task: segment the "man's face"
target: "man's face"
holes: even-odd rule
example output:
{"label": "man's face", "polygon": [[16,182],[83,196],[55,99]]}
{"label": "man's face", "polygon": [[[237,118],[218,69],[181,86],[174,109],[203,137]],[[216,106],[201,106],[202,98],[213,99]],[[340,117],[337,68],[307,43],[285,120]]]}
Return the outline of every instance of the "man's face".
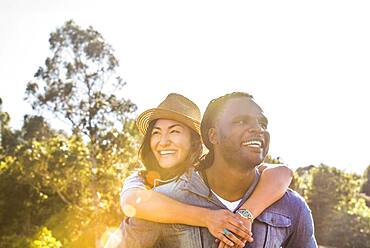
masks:
{"label": "man's face", "polygon": [[215,145],[215,152],[218,151],[223,158],[232,166],[249,169],[253,168],[261,163],[265,157],[268,150],[270,137],[267,128],[267,119],[264,115],[262,110],[254,101],[247,97],[238,97],[240,98],[229,99],[225,104],[223,109],[219,114],[215,124],[215,131],[217,141]]}

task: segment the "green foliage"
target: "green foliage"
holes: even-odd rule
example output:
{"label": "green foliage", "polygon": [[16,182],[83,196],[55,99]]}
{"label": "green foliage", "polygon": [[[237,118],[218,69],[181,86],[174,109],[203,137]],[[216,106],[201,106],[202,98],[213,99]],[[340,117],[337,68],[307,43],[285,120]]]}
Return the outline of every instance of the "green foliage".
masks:
{"label": "green foliage", "polygon": [[264,161],[265,163],[274,164],[283,164],[283,163],[280,159],[279,157],[275,158],[274,158],[270,155],[269,154],[265,157]]}
{"label": "green foliage", "polygon": [[4,112],[0,112],[0,160],[3,159],[4,154],[11,154],[13,151],[17,144],[19,134],[15,132],[12,132],[10,128],[9,127],[10,117],[8,113]]}
{"label": "green foliage", "polygon": [[[34,79],[27,85],[26,98],[39,113],[56,115],[60,121],[69,122],[71,135],[52,129],[43,116],[25,115],[22,130],[13,131],[8,127],[9,117],[6,113],[1,113],[2,127],[2,145],[0,149],[0,247],[28,247],[32,236],[39,235],[31,244],[35,247],[47,247],[53,243],[61,244],[65,247],[94,247],[108,227],[117,227],[122,219],[119,203],[119,192],[130,165],[135,162],[139,136],[133,120],[128,117],[137,109],[131,101],[120,98],[114,94],[125,85],[115,73],[118,63],[111,48],[99,33],[92,28],[82,29],[70,20],[50,35],[51,56],[46,59],[45,65],[39,68]],[[45,225],[53,231],[53,235],[45,229],[38,230]]]}
{"label": "green foliage", "polygon": [[361,215],[355,214],[351,214],[348,212],[342,210],[340,211],[333,211],[327,220],[327,223],[324,223],[323,228],[323,233],[320,235],[322,244],[329,244],[335,247],[361,248],[366,247],[370,247],[370,217],[365,217]]}
{"label": "green foliage", "polygon": [[370,164],[365,171],[364,176],[364,182],[362,186],[361,187],[361,193],[363,193],[366,200],[366,204],[369,208],[370,206]]}
{"label": "green foliage", "polygon": [[0,236],[0,247],[5,248],[20,248],[29,247],[30,242],[30,238],[26,236],[20,235],[12,234],[10,235],[4,235]]}
{"label": "green foliage", "polygon": [[370,247],[370,209],[365,205],[365,201],[360,194],[360,189],[362,180],[358,175],[347,173],[335,168],[324,165],[317,167],[312,166],[298,169],[293,182],[291,186],[305,197],[312,211],[315,224],[315,233],[319,244],[337,247]]}
{"label": "green foliage", "polygon": [[[57,238],[67,247],[93,247],[101,234],[108,226],[117,226],[122,218],[119,205],[119,192],[128,167],[136,160],[136,153],[138,146],[138,133],[133,121],[128,117],[137,107],[131,101],[116,96],[117,90],[121,90],[125,84],[117,74],[118,60],[114,55],[112,47],[105,41],[101,34],[91,27],[84,29],[69,20],[61,27],[51,34],[49,39],[51,54],[45,61],[45,65],[39,68],[33,80],[28,83],[26,90],[26,98],[35,110],[54,115],[59,119],[70,124],[72,136],[53,131],[42,116],[25,116],[23,129],[17,136],[14,151],[4,157],[2,167],[8,176],[24,187],[29,187],[37,199],[29,199],[31,207],[30,226],[47,224]],[[39,209],[44,209],[47,205],[50,209],[42,215]]]}
{"label": "green foliage", "polygon": [[[113,132],[109,133],[116,138],[110,138],[105,142],[101,141],[102,144],[97,151],[96,162],[98,166],[96,170],[93,169],[89,153],[89,145],[84,144],[83,140],[77,136],[68,137],[58,134],[46,139],[26,141],[16,147],[15,156],[8,156],[1,162],[7,166],[1,175],[0,190],[1,199],[7,199],[7,201],[0,201],[1,213],[3,217],[3,227],[7,226],[5,232],[14,232],[31,234],[33,231],[32,227],[48,222],[59,239],[66,238],[72,242],[78,242],[79,238],[88,237],[92,243],[106,227],[117,225],[122,218],[119,205],[119,193],[122,182],[127,173],[127,168],[136,158],[133,153],[137,148],[137,141],[127,132]],[[28,224],[19,229],[18,223],[21,219]]]}
{"label": "green foliage", "polygon": [[[86,29],[80,27],[72,21],[67,21],[64,25],[51,33],[49,41],[51,54],[37,71],[33,80],[28,83],[26,90],[26,98],[32,105],[33,109],[51,114],[70,124],[72,135],[43,133],[48,127],[40,117],[26,118],[23,136],[26,142],[16,149],[17,156],[12,168],[22,175],[20,179],[23,183],[29,185],[45,198],[55,194],[65,208],[56,215],[49,215],[50,226],[57,237],[64,237],[66,241],[60,240],[65,244],[78,247],[93,246],[101,231],[108,226],[117,225],[122,217],[118,201],[120,188],[129,166],[136,158],[138,134],[133,122],[128,116],[137,109],[135,104],[116,95],[117,91],[122,89],[125,84],[115,72],[119,64],[112,48],[97,31],[90,27]],[[65,232],[68,227],[69,233]]]}
{"label": "green foliage", "polygon": [[37,116],[25,115],[24,118],[24,123],[21,131],[22,133],[21,135],[24,140],[40,140],[51,137],[56,133],[56,131],[51,129],[50,125],[47,122],[42,116]]}
{"label": "green foliage", "polygon": [[313,166],[310,166],[302,168],[298,168],[294,174],[290,187],[296,191],[301,195],[303,196],[307,203],[310,203],[309,195],[312,190],[312,174],[311,169],[315,167]]}
{"label": "green foliage", "polygon": [[31,242],[30,248],[61,248],[62,246],[61,242],[54,238],[51,231],[45,227],[43,227],[39,232],[36,237],[36,239]]}
{"label": "green foliage", "polygon": [[58,194],[63,201],[68,204],[77,203],[82,190],[86,181],[84,177],[88,177],[91,172],[89,169],[90,164],[88,151],[79,137],[73,136],[69,138],[60,135],[40,141],[35,140],[31,140],[17,147],[15,157],[17,158],[11,166],[12,170],[16,171],[21,174],[20,182],[31,186],[46,197],[49,193]]}
{"label": "green foliage", "polygon": [[118,97],[112,93],[121,90],[125,84],[119,76],[115,75],[115,71],[119,64],[118,59],[114,56],[112,47],[106,43],[102,35],[91,27],[84,29],[78,26],[72,21],[68,21],[61,27],[51,33],[49,41],[52,55],[45,60],[45,65],[36,72],[34,80],[28,83],[26,90],[27,98],[31,103],[33,108],[37,110],[45,110],[70,123],[74,133],[83,133],[93,143],[119,123],[124,125],[128,114],[136,110],[136,105],[130,101]]}

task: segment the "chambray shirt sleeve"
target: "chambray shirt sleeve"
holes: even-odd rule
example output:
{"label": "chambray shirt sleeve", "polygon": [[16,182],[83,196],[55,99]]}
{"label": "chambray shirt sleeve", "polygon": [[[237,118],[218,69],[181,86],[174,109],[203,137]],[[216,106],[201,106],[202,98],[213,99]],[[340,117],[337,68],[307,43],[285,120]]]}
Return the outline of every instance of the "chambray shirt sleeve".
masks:
{"label": "chambray shirt sleeve", "polygon": [[124,180],[123,186],[120,193],[120,198],[121,208],[122,206],[123,198],[126,197],[129,192],[133,189],[146,189],[145,185],[145,181],[143,177],[140,176],[138,172],[134,172]]}
{"label": "chambray shirt sleeve", "polygon": [[162,235],[161,224],[140,219],[134,218],[126,218],[122,224],[120,228],[122,232],[122,236],[120,248],[147,248],[160,247],[159,244],[161,240]]}
{"label": "chambray shirt sleeve", "polygon": [[302,200],[298,207],[299,211],[297,211],[295,226],[294,230],[286,245],[282,247],[290,248],[294,248],[298,247],[303,248],[317,248],[318,246],[314,234],[314,225],[312,216],[311,211],[306,203]]}

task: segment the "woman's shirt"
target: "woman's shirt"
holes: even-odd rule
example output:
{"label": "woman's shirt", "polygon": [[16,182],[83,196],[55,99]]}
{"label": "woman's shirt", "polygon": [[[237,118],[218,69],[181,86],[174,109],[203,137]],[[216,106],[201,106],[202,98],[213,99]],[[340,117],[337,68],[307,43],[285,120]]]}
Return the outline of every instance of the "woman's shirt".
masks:
{"label": "woman's shirt", "polygon": [[133,173],[124,180],[123,186],[121,190],[120,196],[121,208],[122,206],[122,201],[125,196],[126,193],[133,189],[147,189],[146,182],[144,178],[140,175],[138,171],[136,171]]}
{"label": "woman's shirt", "polygon": [[144,189],[149,190],[159,185],[168,183],[179,177],[175,177],[167,180],[161,180],[155,177],[153,177],[146,175],[145,171],[135,171],[129,176],[124,180],[123,186],[121,190],[120,197],[121,208],[123,209],[123,200],[127,195],[125,194],[129,194],[131,190],[136,189]]}

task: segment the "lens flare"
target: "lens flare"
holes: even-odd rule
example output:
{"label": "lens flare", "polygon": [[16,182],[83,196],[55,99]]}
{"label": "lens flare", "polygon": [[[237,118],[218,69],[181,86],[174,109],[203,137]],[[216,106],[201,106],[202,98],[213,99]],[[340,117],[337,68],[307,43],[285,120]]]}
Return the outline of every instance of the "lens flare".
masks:
{"label": "lens flare", "polygon": [[[114,248],[119,247],[119,243],[120,245],[122,241],[122,233],[120,229],[113,228],[109,228],[102,236],[101,241],[100,239],[102,245],[101,245],[98,247],[110,248]],[[104,244],[106,245],[103,246],[103,243]]]}
{"label": "lens flare", "polygon": [[126,204],[123,208],[123,210],[124,214],[128,217],[134,217],[136,215],[136,211],[135,207],[131,206],[133,205]]}

